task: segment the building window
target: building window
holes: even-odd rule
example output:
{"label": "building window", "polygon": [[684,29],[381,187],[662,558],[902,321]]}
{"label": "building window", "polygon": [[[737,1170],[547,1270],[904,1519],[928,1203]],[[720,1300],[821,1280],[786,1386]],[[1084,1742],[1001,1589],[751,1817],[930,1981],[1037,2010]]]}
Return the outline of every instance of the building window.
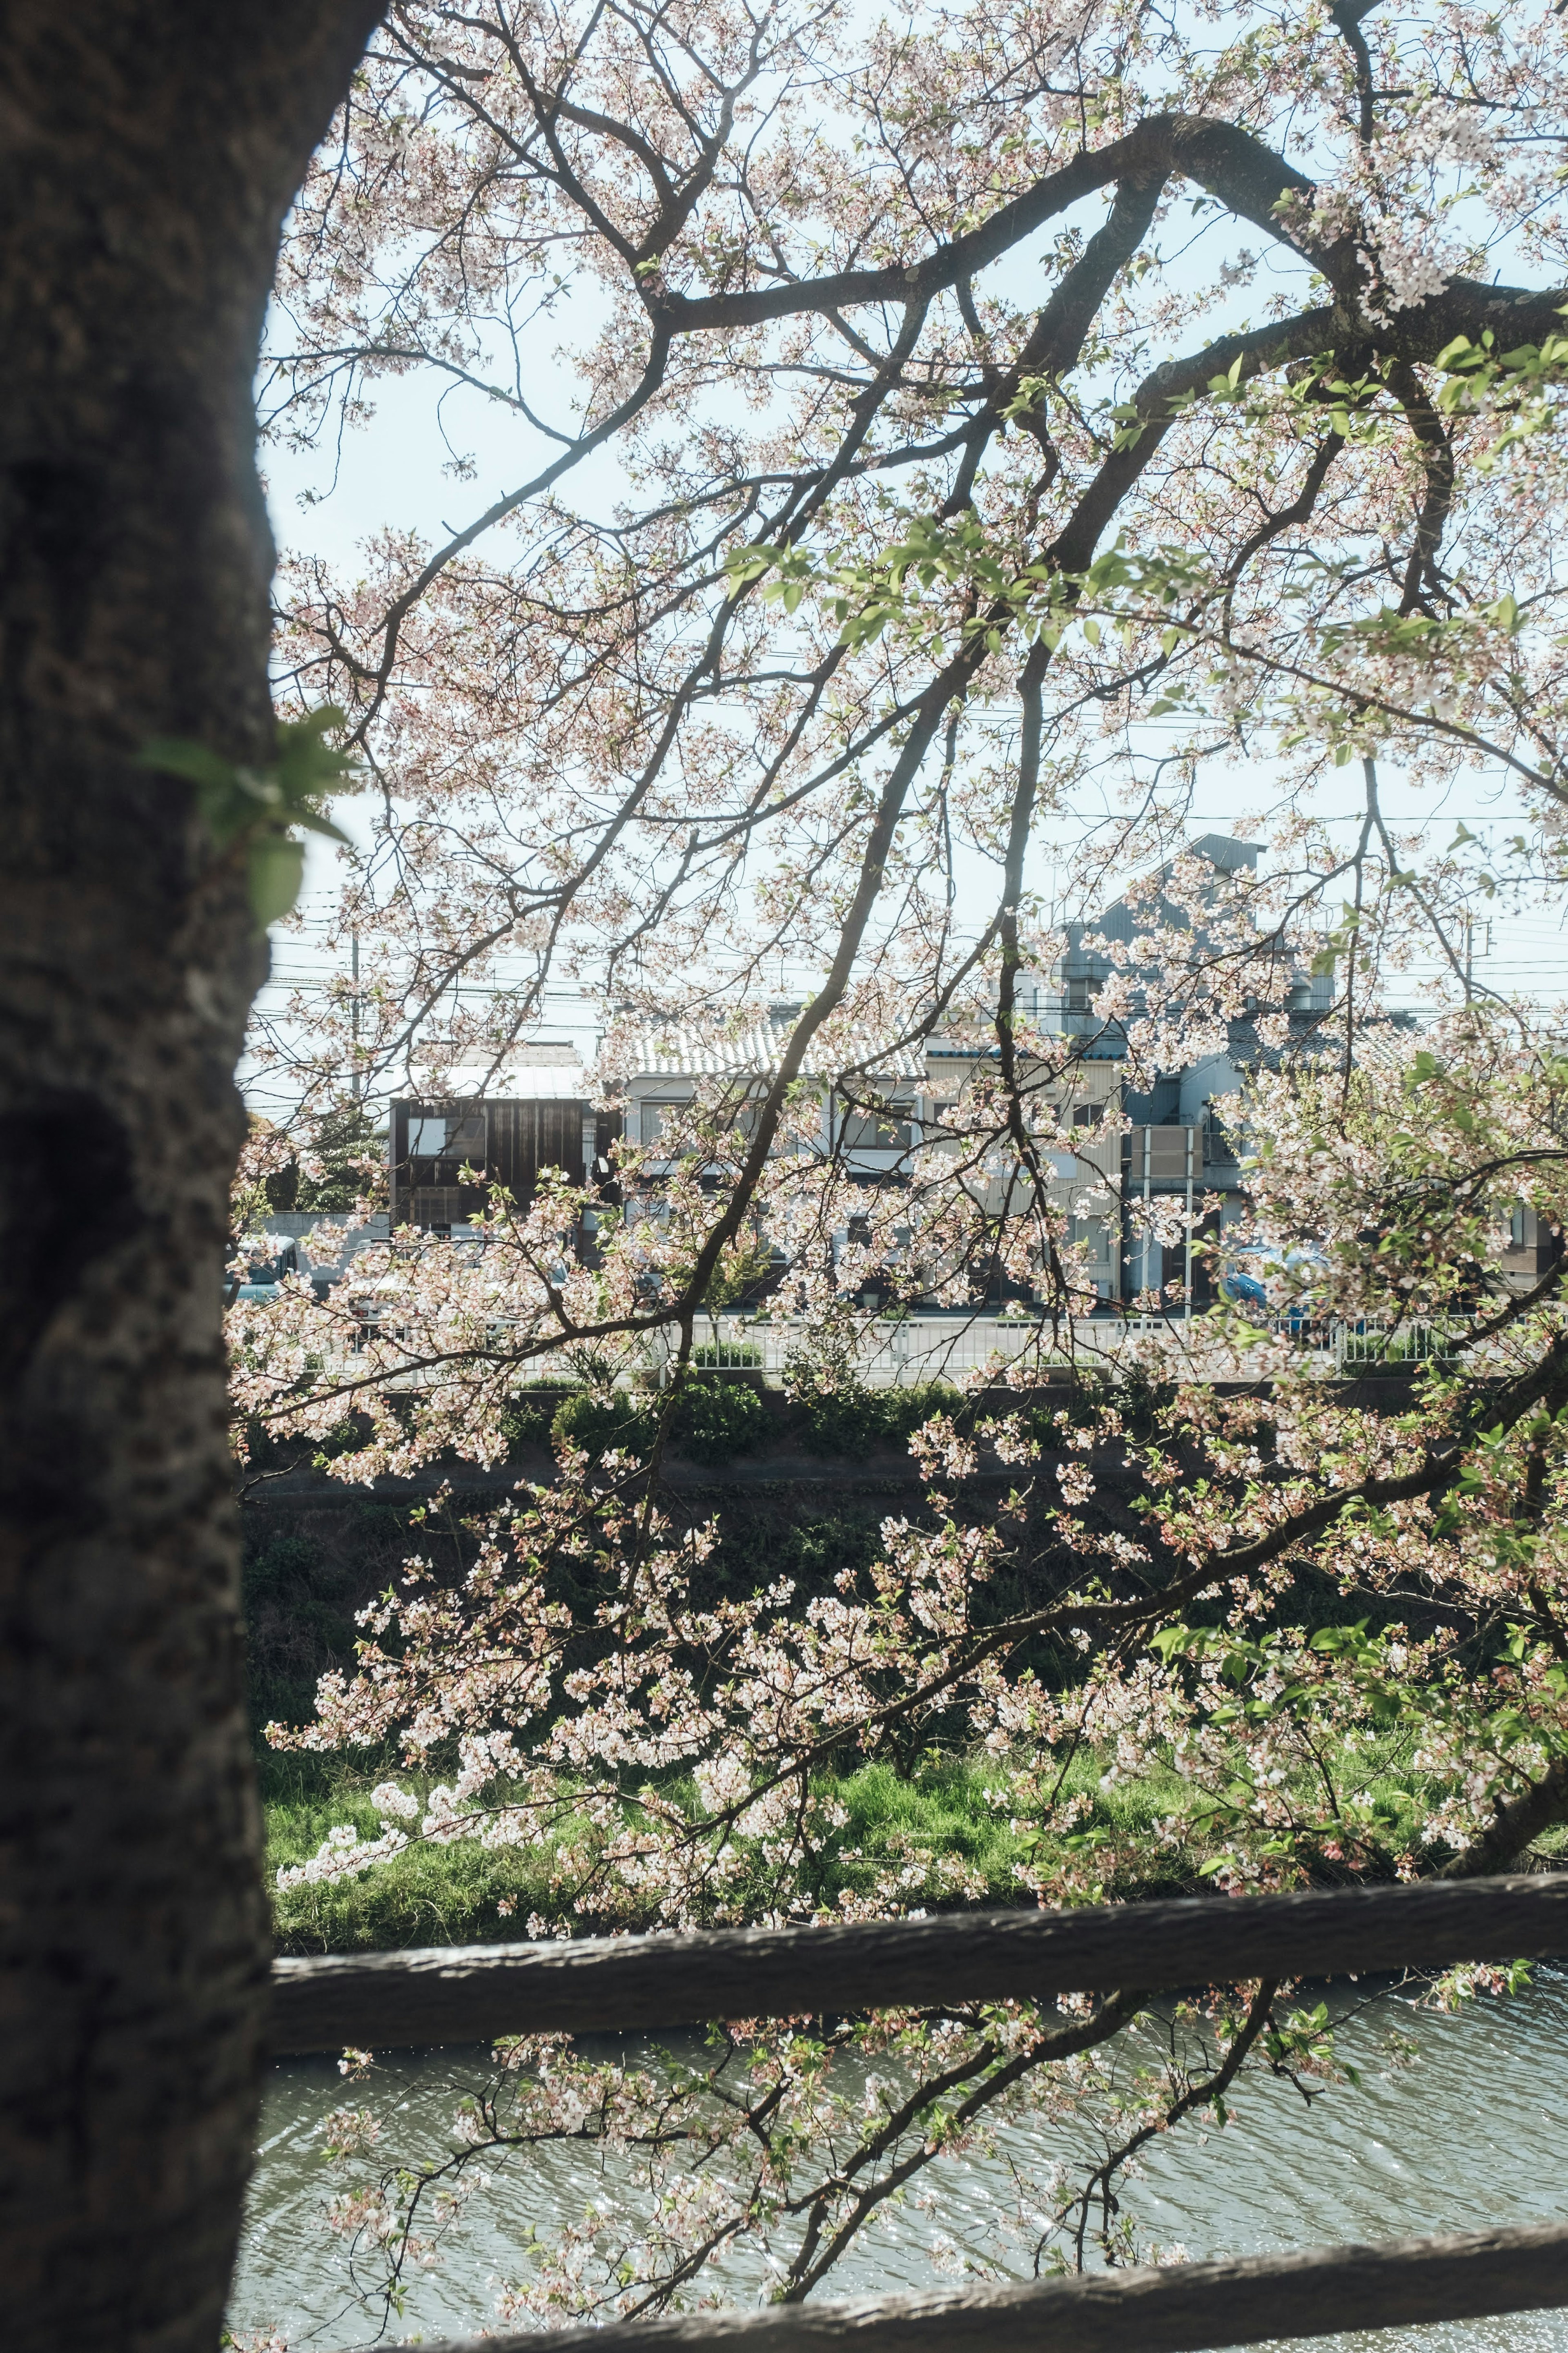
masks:
{"label": "building window", "polygon": [[1206,1105],[1203,1114],[1203,1150],[1205,1162],[1223,1165],[1237,1163],[1237,1147],[1220,1113],[1211,1105]]}
{"label": "building window", "polygon": [[839,1142],[846,1151],[908,1152],[912,1146],[912,1129],[910,1120],[887,1117],[859,1107],[847,1107],[840,1119]]}
{"label": "building window", "polygon": [[454,1159],[482,1165],[487,1153],[487,1120],[484,1112],[467,1112],[451,1114],[410,1113],[408,1124],[408,1156],[420,1159]]}
{"label": "building window", "polygon": [[872,1115],[856,1113],[846,1115],[840,1138],[845,1148],[851,1151],[906,1152],[911,1148],[912,1130],[910,1122],[892,1122]]}
{"label": "building window", "polygon": [[426,1229],[447,1227],[464,1221],[460,1190],[457,1187],[422,1187],[413,1189],[411,1203],[411,1221],[415,1226]]}
{"label": "building window", "polygon": [[644,1099],[639,1105],[638,1140],[645,1146],[658,1144],[673,1116],[685,1107],[682,1102],[671,1099],[655,1100]]}
{"label": "building window", "polygon": [[1515,1205],[1510,1212],[1509,1242],[1510,1249],[1522,1250],[1526,1245],[1526,1210],[1522,1205]]}
{"label": "building window", "polygon": [[1072,1113],[1072,1125],[1076,1128],[1086,1128],[1097,1125],[1100,1122],[1105,1107],[1103,1103],[1091,1103],[1076,1105]]}
{"label": "building window", "polygon": [[766,1101],[765,1094],[753,1092],[734,1106],[731,1123],[731,1133],[737,1143],[743,1146],[750,1144],[756,1134]]}

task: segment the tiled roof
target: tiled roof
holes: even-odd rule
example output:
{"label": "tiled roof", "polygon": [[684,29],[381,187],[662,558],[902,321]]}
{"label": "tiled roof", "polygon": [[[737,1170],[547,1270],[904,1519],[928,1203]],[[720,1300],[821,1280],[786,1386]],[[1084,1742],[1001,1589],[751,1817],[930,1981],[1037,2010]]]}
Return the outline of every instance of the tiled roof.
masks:
{"label": "tiled roof", "polygon": [[444,1088],[426,1087],[407,1099],[429,1103],[479,1100],[492,1102],[589,1100],[591,1090],[588,1074],[579,1058],[546,1064],[505,1065],[494,1074],[479,1067],[461,1067],[448,1071]]}
{"label": "tiled roof", "polygon": [[[617,1050],[616,1060],[636,1080],[756,1075],[761,1079],[775,1072],[795,1025],[793,1019],[763,1019],[738,1032],[714,1035],[678,1024],[645,1024],[637,1039],[635,1060]],[[826,1080],[851,1071],[882,1082],[924,1080],[926,1066],[924,1051],[908,1045],[891,1049],[868,1032],[830,1033],[832,1042],[824,1046],[815,1038],[807,1050],[805,1075]]]}
{"label": "tiled roof", "polygon": [[[1075,1060],[1119,1060],[1126,1059],[1127,1047],[1124,1034],[1113,1024],[1103,1024],[1091,1034],[1089,1017],[1073,1017],[1074,1026],[1069,1029],[1065,1023],[1054,1029],[1040,1023],[1041,1033],[1056,1045],[1069,1038],[1075,1046]],[[932,1061],[963,1061],[973,1065],[984,1060],[999,1060],[999,1049],[994,1045],[984,1047],[933,1039],[927,1051]]]}

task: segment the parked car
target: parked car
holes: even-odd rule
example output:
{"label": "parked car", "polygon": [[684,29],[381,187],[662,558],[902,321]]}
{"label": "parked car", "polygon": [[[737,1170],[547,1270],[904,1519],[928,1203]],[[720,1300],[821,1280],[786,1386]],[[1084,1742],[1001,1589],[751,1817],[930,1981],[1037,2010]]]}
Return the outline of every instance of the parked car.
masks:
{"label": "parked car", "polygon": [[285,1276],[298,1271],[298,1251],[295,1244],[289,1241],[269,1257],[251,1257],[234,1263],[229,1269],[225,1290],[226,1306],[239,1302],[267,1303],[278,1297]]}

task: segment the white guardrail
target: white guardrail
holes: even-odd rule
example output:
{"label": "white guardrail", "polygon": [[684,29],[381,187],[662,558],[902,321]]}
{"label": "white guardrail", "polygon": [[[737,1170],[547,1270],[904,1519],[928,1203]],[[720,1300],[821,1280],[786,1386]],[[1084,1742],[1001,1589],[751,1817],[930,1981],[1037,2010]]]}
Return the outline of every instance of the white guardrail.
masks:
{"label": "white guardrail", "polygon": [[[957,1381],[988,1368],[1002,1371],[1023,1359],[1040,1371],[1128,1368],[1133,1361],[1222,1378],[1244,1377],[1255,1351],[1220,1345],[1203,1319],[1100,1316],[1052,1322],[1037,1316],[913,1314],[904,1317],[872,1317],[863,1328],[857,1355],[858,1377],[872,1388],[912,1385],[938,1378]],[[1447,1332],[1429,1324],[1411,1324],[1395,1333],[1323,1320],[1273,1318],[1258,1348],[1283,1347],[1338,1373],[1423,1364],[1444,1355]],[[751,1370],[777,1380],[802,1348],[803,1325],[797,1318],[722,1313],[700,1318],[694,1335],[694,1364],[701,1369]],[[677,1351],[679,1336],[673,1326],[657,1339],[652,1353],[662,1380]]]}
{"label": "white guardrail", "polygon": [[[1035,1377],[1099,1369],[1126,1374],[1138,1365],[1155,1376],[1226,1380],[1267,1378],[1281,1355],[1338,1376],[1410,1367],[1443,1358],[1465,1326],[1460,1319],[1384,1327],[1281,1314],[1232,1339],[1222,1336],[1205,1316],[1098,1315],[1073,1319],[955,1312],[866,1316],[852,1346],[857,1376],[870,1388],[910,1386],[938,1379],[957,1383],[1024,1363]],[[693,1334],[693,1369],[752,1372],[777,1382],[806,1348],[805,1324],[798,1316],[723,1311],[699,1315]],[[664,1384],[679,1351],[679,1329],[672,1323],[644,1336],[642,1372]],[[358,1347],[375,1327],[401,1338],[395,1311],[363,1314]],[[441,1376],[435,1366],[412,1369],[394,1380],[422,1385]],[[1479,1370],[1497,1358],[1496,1342],[1475,1350],[1468,1361]]]}

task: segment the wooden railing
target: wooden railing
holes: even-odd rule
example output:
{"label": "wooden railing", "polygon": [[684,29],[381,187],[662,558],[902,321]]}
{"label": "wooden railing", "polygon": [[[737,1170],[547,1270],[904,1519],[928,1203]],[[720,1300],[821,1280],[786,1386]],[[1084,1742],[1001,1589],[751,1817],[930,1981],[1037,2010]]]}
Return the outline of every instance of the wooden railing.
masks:
{"label": "wooden railing", "polygon": [[1018,1910],[875,1923],[396,1951],[283,1960],[275,1964],[272,2046],[279,2053],[477,2042],[500,2033],[663,2029],[707,2020],[832,2012],[949,1999],[1051,1998],[1061,1993],[1163,1989],[1260,1977],[1312,1976],[1568,1954],[1568,1873],[1059,1910]]}
{"label": "wooden railing", "polygon": [[422,2353],[1210,2353],[1210,2348],[1543,2309],[1568,2302],[1568,2229],[1552,2226],[1316,2251],[1301,2254],[1080,2275],[1019,2288],[962,2291],[641,2321],[549,2334],[508,2335],[422,2348]]}
{"label": "wooden railing", "polygon": [[[1150,1991],[1262,1977],[1310,1977],[1568,1955],[1568,1873],[1054,1911],[1006,1912],[882,1923],[419,1950],[279,1961],[275,1965],[272,2047],[279,2053],[477,2042],[510,2032],[666,2029],[710,2019],[829,2013],[947,1999],[1049,1998],[1065,1992]],[[736,2346],[738,2352],[801,2353],[854,2342],[872,2353],[1172,2353],[1568,2305],[1568,2223],[1288,2255],[1080,2276],[1025,2286],[671,2318],[551,2334],[552,2353]],[[532,2336],[485,2337],[483,2353],[540,2353]]]}

